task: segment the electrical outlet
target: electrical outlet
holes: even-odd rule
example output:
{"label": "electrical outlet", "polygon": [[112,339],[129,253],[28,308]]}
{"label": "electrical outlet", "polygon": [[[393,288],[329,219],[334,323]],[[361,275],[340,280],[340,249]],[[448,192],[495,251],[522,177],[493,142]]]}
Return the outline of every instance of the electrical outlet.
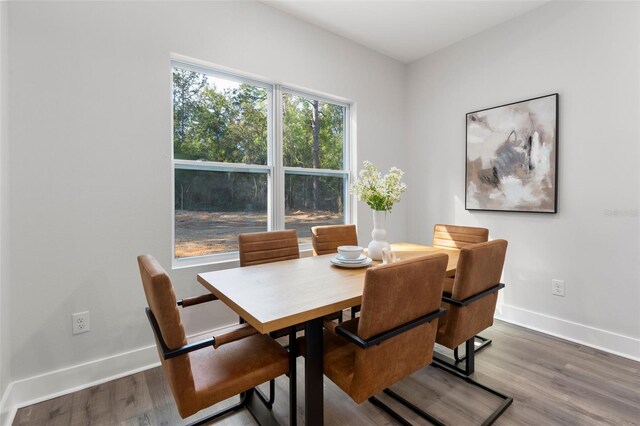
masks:
{"label": "electrical outlet", "polygon": [[90,322],[89,311],[84,311],[86,312],[81,312],[72,314],[72,334],[77,334],[84,333],[90,331]]}
{"label": "electrical outlet", "polygon": [[552,294],[555,295],[563,297],[565,296],[565,282],[562,280],[556,279],[552,279]]}

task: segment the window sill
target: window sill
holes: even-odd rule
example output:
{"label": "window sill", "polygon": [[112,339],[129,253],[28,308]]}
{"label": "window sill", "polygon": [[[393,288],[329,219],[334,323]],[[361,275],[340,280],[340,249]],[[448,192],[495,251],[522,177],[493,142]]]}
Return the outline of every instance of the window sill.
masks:
{"label": "window sill", "polygon": [[[239,256],[238,252],[234,252],[230,253],[227,253],[215,255],[178,259],[174,259],[172,265],[172,270],[177,270],[193,268],[200,268],[210,266],[212,270],[219,270],[230,269],[235,267],[239,267]],[[300,256],[301,258],[313,256],[313,250],[310,244],[304,244],[300,246]]]}
{"label": "window sill", "polygon": [[212,258],[211,256],[207,256],[179,259],[174,259],[172,265],[172,269],[176,270],[208,266],[213,266],[213,270],[228,269],[239,266],[239,258],[237,253],[232,257],[222,257],[218,259]]}

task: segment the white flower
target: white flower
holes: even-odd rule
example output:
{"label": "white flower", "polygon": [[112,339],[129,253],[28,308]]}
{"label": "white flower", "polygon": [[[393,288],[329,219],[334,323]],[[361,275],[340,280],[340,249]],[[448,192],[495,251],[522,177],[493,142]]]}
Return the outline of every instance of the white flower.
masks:
{"label": "white flower", "polygon": [[407,188],[406,184],[401,182],[404,172],[396,167],[392,167],[387,174],[383,177],[374,165],[368,161],[364,161],[362,170],[360,171],[358,180],[351,185],[351,191],[362,201],[366,202],[372,209],[380,211],[391,211],[393,204],[400,201],[401,195]]}

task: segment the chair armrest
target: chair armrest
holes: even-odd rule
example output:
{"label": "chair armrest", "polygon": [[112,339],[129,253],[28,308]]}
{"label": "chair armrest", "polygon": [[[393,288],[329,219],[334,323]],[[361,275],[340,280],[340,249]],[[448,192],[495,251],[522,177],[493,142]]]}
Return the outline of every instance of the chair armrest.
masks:
{"label": "chair armrest", "polygon": [[323,322],[324,328],[333,333],[336,334],[335,328],[340,327],[354,333],[357,329],[359,321],[359,318],[355,318],[350,320],[344,321],[340,323],[337,323],[333,321],[325,320]]}
{"label": "chair armrest", "polygon": [[184,308],[195,305],[215,300],[219,300],[214,294],[208,293],[210,294],[206,294],[194,297],[190,297],[182,299],[177,301],[177,305]]}
{"label": "chair armrest", "polygon": [[166,360],[192,352],[206,347],[215,345],[215,339],[214,337],[187,344],[175,349],[169,349],[166,344],[163,338],[156,319],[151,310],[147,307],[145,310],[153,331],[155,337],[160,345],[164,359]]}
{"label": "chair armrest", "polygon": [[356,334],[346,328],[339,325],[335,328],[335,333],[347,339],[361,348],[366,349],[372,346],[378,345],[384,341],[410,330],[418,326],[432,321],[442,316],[446,313],[446,309],[441,308],[423,316],[403,324],[385,332],[379,334],[368,339],[363,339]]}
{"label": "chair armrest", "polygon": [[496,292],[505,287],[505,284],[501,283],[496,284],[496,285],[476,294],[462,300],[457,300],[447,296],[443,296],[442,299],[443,302],[459,307],[465,307],[491,294]]}
{"label": "chair armrest", "polygon": [[258,334],[257,330],[247,323],[242,323],[231,327],[224,332],[220,334],[214,335],[214,348],[218,348],[222,345],[236,341],[244,338],[254,334]]}
{"label": "chair armrest", "polygon": [[209,338],[187,344],[174,349],[169,349],[163,338],[157,321],[151,310],[147,307],[145,310],[155,336],[161,348],[163,356],[165,360],[180,356],[210,346],[217,348],[222,345],[232,342],[259,332],[246,323],[233,326],[231,330]]}
{"label": "chair armrest", "polygon": [[342,323],[337,323],[333,321],[331,321],[327,319],[323,319],[323,327],[328,330],[335,333],[335,328],[339,326]]}

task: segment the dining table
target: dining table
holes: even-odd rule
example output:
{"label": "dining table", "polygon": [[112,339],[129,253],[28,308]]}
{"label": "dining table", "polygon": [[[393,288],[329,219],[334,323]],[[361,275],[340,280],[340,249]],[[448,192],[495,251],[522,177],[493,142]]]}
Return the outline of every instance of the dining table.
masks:
{"label": "dining table", "polygon": [[[366,268],[343,268],[333,265],[330,261],[335,254],[323,255],[202,273],[197,276],[196,280],[259,332],[265,334],[303,324],[306,342],[304,374],[304,416],[306,426],[322,425],[324,420],[323,369],[323,317],[361,304]],[[448,254],[447,276],[455,275],[459,250],[408,243],[397,243],[390,246],[399,261],[437,253]],[[258,404],[248,404],[249,410],[256,409]],[[296,400],[295,395],[289,395],[293,405]],[[382,262],[374,261],[370,267],[374,267]],[[297,421],[292,413],[291,424]]]}

